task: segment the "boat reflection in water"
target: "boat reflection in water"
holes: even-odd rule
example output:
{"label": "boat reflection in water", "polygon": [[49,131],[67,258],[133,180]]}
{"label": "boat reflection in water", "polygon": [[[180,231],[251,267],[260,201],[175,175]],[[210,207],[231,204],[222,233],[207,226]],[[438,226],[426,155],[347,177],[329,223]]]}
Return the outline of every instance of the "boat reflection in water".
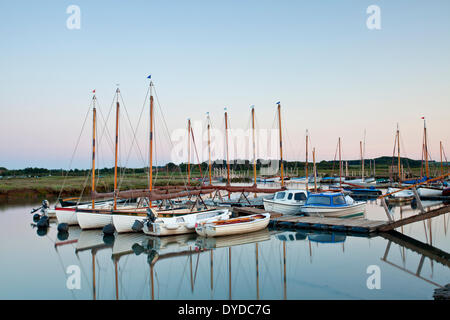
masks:
{"label": "boat reflection in water", "polygon": [[[349,233],[287,229],[266,229],[246,234],[209,238],[200,237],[195,233],[162,237],[152,237],[141,233],[119,234],[111,238],[104,237],[101,230],[82,230],[78,228],[70,228],[68,238],[54,245],[59,247],[68,244],[72,244],[77,255],[81,252],[89,252],[87,275],[90,291],[94,300],[99,296],[98,284],[100,280],[106,296],[127,299],[130,295],[153,299],[232,299],[236,298],[257,299],[266,298],[277,299],[308,298],[309,294],[302,296],[304,286],[318,290],[325,290],[327,278],[315,281],[297,272],[299,265],[306,273],[317,268],[318,261],[322,261],[328,251],[339,252],[349,258],[344,252],[344,243],[349,240],[350,244],[356,241],[372,241],[360,235],[356,237]],[[427,260],[449,266],[448,254],[433,247],[431,231],[427,229],[427,243],[425,244],[395,232],[378,238],[372,243],[376,243],[386,236],[386,243],[382,242],[382,246],[387,246],[382,262],[394,267],[401,272],[405,272],[434,286],[439,287],[443,285],[439,280],[423,276],[421,270]],[[393,245],[398,245],[401,250],[408,249],[420,254],[419,273],[415,273],[395,263],[395,256],[391,253]],[[337,286],[334,290],[342,294],[346,293]],[[102,259],[110,254],[111,259]],[[447,222],[444,215],[444,229]]]}

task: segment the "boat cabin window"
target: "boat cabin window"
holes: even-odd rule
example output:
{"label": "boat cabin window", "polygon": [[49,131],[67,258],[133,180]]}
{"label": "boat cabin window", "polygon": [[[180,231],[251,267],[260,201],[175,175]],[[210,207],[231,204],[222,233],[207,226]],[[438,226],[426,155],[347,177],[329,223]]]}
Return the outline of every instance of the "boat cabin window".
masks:
{"label": "boat cabin window", "polygon": [[346,204],[344,197],[341,195],[333,197],[333,204],[337,205],[341,205]]}
{"label": "boat cabin window", "polygon": [[295,200],[299,201],[302,200],[306,200],[307,198],[305,194],[301,192],[300,193],[296,193],[294,199]]}
{"label": "boat cabin window", "polygon": [[331,198],[327,196],[311,196],[307,199],[306,204],[307,205],[330,205],[331,203]]}
{"label": "boat cabin window", "polygon": [[283,199],[285,196],[285,192],[279,192],[278,194],[277,192],[276,199]]}
{"label": "boat cabin window", "polygon": [[288,194],[288,198],[286,199],[291,200],[293,196],[293,195],[294,194],[290,193]]}

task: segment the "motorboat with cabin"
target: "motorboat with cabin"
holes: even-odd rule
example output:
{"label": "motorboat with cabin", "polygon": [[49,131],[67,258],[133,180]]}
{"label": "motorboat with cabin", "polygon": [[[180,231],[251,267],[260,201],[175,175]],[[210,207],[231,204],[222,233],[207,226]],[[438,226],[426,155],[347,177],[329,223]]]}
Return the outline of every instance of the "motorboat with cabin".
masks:
{"label": "motorboat with cabin", "polygon": [[275,193],[272,199],[267,198],[263,199],[264,209],[267,211],[271,211],[280,213],[285,214],[292,214],[299,213],[301,208],[305,203],[308,197],[308,191],[301,189],[286,189],[288,190],[280,191]]}
{"label": "motorboat with cabin", "polygon": [[356,201],[348,195],[345,195],[341,192],[323,192],[319,193],[310,193],[305,204],[300,208],[301,213],[312,216],[318,216],[346,218],[351,218],[361,216],[365,213],[366,201]]}

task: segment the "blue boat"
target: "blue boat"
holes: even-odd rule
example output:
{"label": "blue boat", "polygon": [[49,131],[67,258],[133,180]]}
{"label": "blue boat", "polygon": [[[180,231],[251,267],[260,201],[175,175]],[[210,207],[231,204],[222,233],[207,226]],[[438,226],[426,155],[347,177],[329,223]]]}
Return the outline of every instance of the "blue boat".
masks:
{"label": "blue boat", "polygon": [[331,217],[350,218],[364,215],[365,211],[366,202],[362,201],[356,201],[352,198],[343,194],[342,192],[324,192],[320,193],[311,193],[309,194],[305,204],[300,209],[302,213],[313,216],[324,216]]}

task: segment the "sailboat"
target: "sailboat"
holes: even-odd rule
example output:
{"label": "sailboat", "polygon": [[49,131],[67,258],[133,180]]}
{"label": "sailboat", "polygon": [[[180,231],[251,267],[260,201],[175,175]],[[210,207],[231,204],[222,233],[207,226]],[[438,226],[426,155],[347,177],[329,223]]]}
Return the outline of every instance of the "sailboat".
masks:
{"label": "sailboat", "polygon": [[[230,162],[228,149],[229,145],[228,140],[228,115],[227,108],[225,108],[224,116],[225,124],[225,139],[226,159],[227,181],[225,186],[218,186],[206,185],[201,188],[212,188],[216,190],[214,197],[209,201],[214,201],[217,195],[219,195],[220,201],[214,202],[217,206],[232,206],[261,205],[264,198],[256,196],[258,193],[265,193],[272,194],[278,191],[285,190],[283,170],[283,164],[281,160],[281,176],[274,178],[273,182],[281,180],[281,188],[261,188],[257,186],[258,180],[256,176],[256,154],[255,131],[255,112],[253,104],[251,107],[252,122],[253,154],[253,185],[249,186],[232,186],[230,178]],[[238,202],[231,198],[231,193],[240,193],[241,195]],[[228,191],[228,200],[224,200],[220,194],[220,191]],[[255,196],[252,200],[248,199],[246,193],[253,193]],[[209,167],[211,162],[209,157]],[[245,198],[245,201],[240,201]],[[265,180],[266,182],[270,180]]]}
{"label": "sailboat", "polygon": [[[435,186],[429,185],[428,183],[425,185],[421,185],[417,190],[420,197],[429,197],[442,196],[443,189],[442,185]],[[425,117],[421,117],[424,121],[423,151],[425,162],[426,176],[425,176],[427,180],[430,178],[429,173],[429,167],[428,160],[429,156],[427,138],[427,130]]]}
{"label": "sailboat", "polygon": [[[276,192],[272,198],[267,198],[263,199],[264,209],[268,211],[278,212],[284,214],[294,214],[300,212],[300,207],[304,205],[306,200],[308,196],[308,181],[306,181],[306,190],[300,189],[296,189],[284,190]],[[280,159],[281,165],[280,169],[281,173],[281,179],[282,187],[284,187],[283,166],[282,132],[281,121],[281,105],[278,101],[277,106],[279,128],[280,150]],[[306,177],[308,177],[308,159],[307,161],[308,153],[308,132],[307,130],[306,139],[306,162],[305,169]]]}
{"label": "sailboat", "polygon": [[394,160],[395,150],[397,150],[397,159],[398,187],[388,187],[387,192],[388,195],[387,200],[390,202],[406,202],[411,201],[414,197],[413,191],[409,189],[405,190],[401,190],[401,184],[403,183],[402,178],[401,170],[402,166],[401,164],[400,145],[400,133],[399,126],[397,123],[397,128],[395,137],[393,155]]}
{"label": "sailboat", "polygon": [[[114,201],[109,199],[105,200],[94,201],[94,200],[89,201],[79,202],[79,198],[70,198],[66,199],[60,199],[60,206],[55,206],[55,208],[53,209],[59,224],[64,223],[71,225],[79,225],[77,210],[84,209],[95,209],[93,208],[108,210],[112,208]],[[92,191],[95,191],[95,162],[96,140],[96,127],[97,123],[96,102],[96,96],[95,91],[93,91],[92,104],[93,119],[92,121],[93,125],[92,136],[93,141],[92,158]],[[128,200],[122,199],[120,200],[116,200],[117,203],[124,204],[133,201],[132,199]]]}
{"label": "sailboat", "polygon": [[[113,197],[114,201],[114,206],[108,209],[102,208],[97,209],[87,208],[88,209],[81,208],[77,209],[77,218],[78,222],[82,228],[101,228],[111,224],[118,233],[141,231],[145,223],[149,221],[152,215],[156,216],[160,215],[176,217],[176,219],[185,219],[189,220],[193,218],[187,218],[184,216],[202,212],[208,212],[212,214],[220,215],[224,213],[207,207],[195,211],[193,206],[190,208],[173,206],[173,201],[171,201],[171,208],[167,209],[156,208],[151,204],[155,201],[168,200],[178,198],[196,196],[213,192],[213,189],[193,187],[189,185],[182,187],[170,186],[153,188],[153,139],[154,135],[153,96],[152,91],[154,83],[150,80],[150,125],[149,138],[149,177],[147,190],[130,190],[118,192],[117,187],[117,167],[119,112],[118,89],[117,93],[116,124],[115,172],[114,179],[114,192],[99,194],[95,192],[95,188],[92,189],[92,198]],[[137,203],[137,206],[132,206],[117,208],[117,203],[118,199],[131,199],[134,198],[143,199]],[[189,122],[188,132],[191,134],[192,130]],[[187,175],[190,182],[190,170]],[[151,75],[147,78],[151,80]]]}

